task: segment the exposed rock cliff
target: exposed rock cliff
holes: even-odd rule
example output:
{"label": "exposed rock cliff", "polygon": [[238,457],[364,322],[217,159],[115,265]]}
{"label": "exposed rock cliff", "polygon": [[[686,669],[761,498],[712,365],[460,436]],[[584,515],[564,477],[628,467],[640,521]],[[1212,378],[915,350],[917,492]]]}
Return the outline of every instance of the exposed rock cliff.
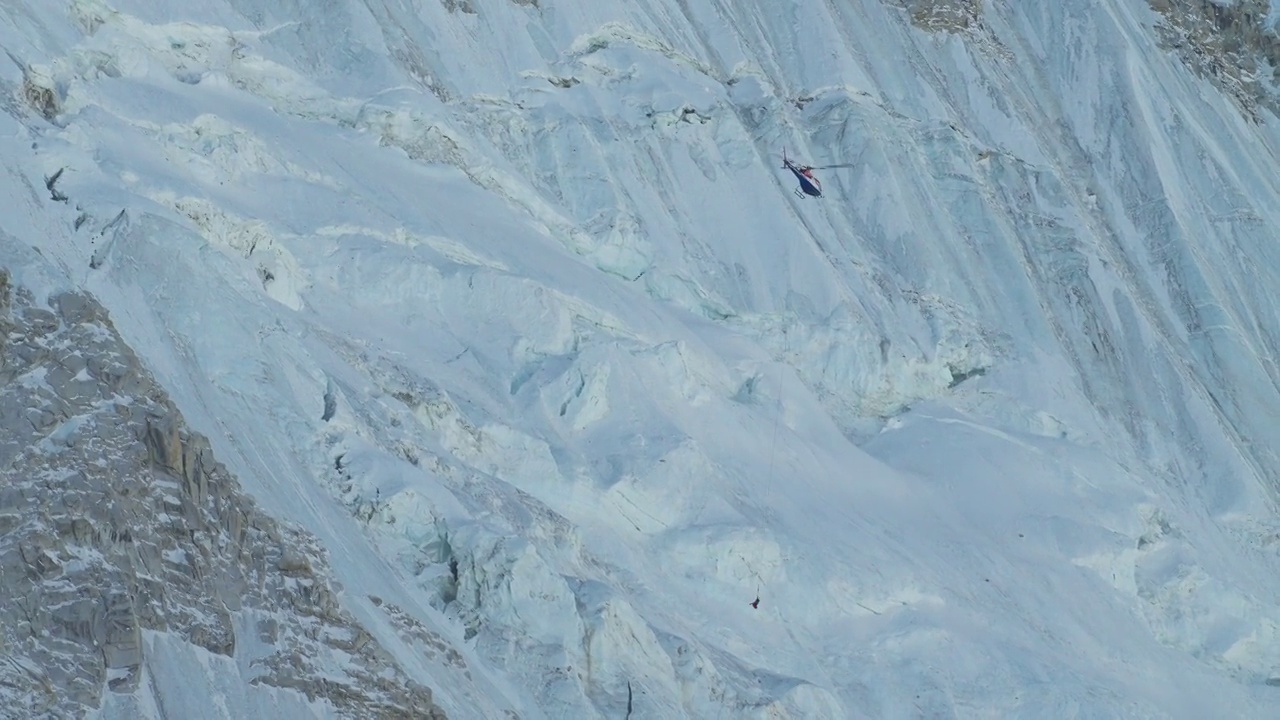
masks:
{"label": "exposed rock cliff", "polygon": [[1280,61],[1280,40],[1270,19],[1269,0],[1236,0],[1230,3],[1219,0],[1149,0],[1152,8],[1159,12],[1163,20],[1158,27],[1163,46],[1177,51],[1185,62],[1196,72],[1209,78],[1256,120],[1260,109],[1265,108],[1274,113],[1280,108],[1280,95],[1276,91]]}
{"label": "exposed rock cliff", "polygon": [[[271,702],[312,703],[317,714],[357,717],[441,718],[428,689],[414,682],[339,604],[340,589],[329,579],[325,556],[310,535],[263,515],[213,455],[205,438],[185,429],[182,417],[118,335],[102,307],[86,294],[64,293],[45,301],[11,282],[9,273],[0,268],[0,584],[0,685],[17,692],[20,704],[0,710],[5,717],[78,716],[104,703],[104,693],[148,695],[149,636],[163,634],[233,661],[244,686],[289,689]],[[180,717],[184,709],[167,707],[161,714]]]}
{"label": "exposed rock cliff", "polygon": [[982,10],[982,0],[894,0],[894,4],[904,8],[909,12],[912,22],[923,29],[931,31],[956,32],[962,31],[977,25],[980,21]]}

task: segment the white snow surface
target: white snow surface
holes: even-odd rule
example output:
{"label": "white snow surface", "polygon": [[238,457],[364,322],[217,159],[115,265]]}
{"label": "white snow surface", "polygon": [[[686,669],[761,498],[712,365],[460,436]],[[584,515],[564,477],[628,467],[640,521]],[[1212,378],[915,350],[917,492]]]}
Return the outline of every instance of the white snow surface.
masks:
{"label": "white snow surface", "polygon": [[[1247,123],[1229,102],[1158,47],[1144,0],[985,1],[980,24],[958,34],[926,34],[894,3],[775,0],[115,0],[29,1],[0,5],[5,100],[0,149],[7,175],[0,255],[27,285],[91,290],[197,431],[269,513],[312,530],[328,549],[348,606],[380,638],[394,633],[371,597],[392,602],[455,644],[469,672],[398,641],[387,645],[452,717],[611,718],[631,718],[1270,718],[1280,713],[1280,455],[1279,125]],[[149,634],[146,688],[104,704],[102,717],[160,717],[162,699],[213,717],[328,717],[331,707],[264,687],[239,696],[236,664]],[[781,149],[806,162],[855,166],[821,172],[826,198],[797,200]],[[52,123],[21,103],[21,64],[62,99]],[[60,168],[65,204],[51,200],[42,180]]]}

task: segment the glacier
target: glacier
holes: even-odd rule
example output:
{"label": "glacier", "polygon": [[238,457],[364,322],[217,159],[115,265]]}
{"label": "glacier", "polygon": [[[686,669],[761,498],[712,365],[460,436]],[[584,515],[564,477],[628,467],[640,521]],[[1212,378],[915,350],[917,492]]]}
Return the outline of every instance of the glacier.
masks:
{"label": "glacier", "polygon": [[[418,694],[353,711],[330,690],[387,678],[423,688],[446,717],[607,718],[1272,717],[1280,703],[1280,366],[1277,117],[1168,47],[1169,24],[1194,3],[877,0],[802,3],[791,0],[323,0],[73,0],[0,6],[0,153],[7,210],[0,217],[0,264],[37,310],[64,297],[93,297],[154,382],[262,514],[306,534],[307,574],[335,598],[323,616],[373,649],[359,671],[333,645],[288,683],[263,680],[264,622],[314,642],[311,616],[260,598],[239,608],[213,590],[234,646],[197,646],[173,630],[139,629],[126,659],[88,659],[81,711],[91,717],[426,716]],[[33,453],[55,453],[103,417],[103,407],[12,428],[41,436],[18,451],[1,435],[0,477],[13,486],[33,476]],[[826,169],[822,200],[795,199],[782,150]],[[0,601],[4,649],[31,647],[53,636]],[[48,396],[51,369],[6,379],[6,399]],[[0,545],[7,572],[30,574],[18,540]],[[0,698],[38,704],[40,693],[4,682]],[[13,660],[18,678],[40,676],[30,660]]]}

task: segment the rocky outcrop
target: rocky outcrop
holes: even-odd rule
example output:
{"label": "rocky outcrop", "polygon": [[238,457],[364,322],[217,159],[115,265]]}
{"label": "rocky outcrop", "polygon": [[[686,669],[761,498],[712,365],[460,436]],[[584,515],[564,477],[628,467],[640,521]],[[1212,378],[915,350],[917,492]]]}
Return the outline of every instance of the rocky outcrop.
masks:
{"label": "rocky outcrop", "polygon": [[1280,37],[1268,22],[1269,0],[1237,0],[1227,3],[1217,0],[1148,0],[1152,8],[1161,14],[1162,21],[1158,26],[1162,46],[1177,53],[1192,70],[1209,79],[1238,103],[1247,116],[1256,121],[1262,108],[1280,114],[1280,103],[1276,90],[1280,77]]}
{"label": "rocky outcrop", "polygon": [[[64,293],[42,302],[0,270],[0,588],[0,688],[10,705],[3,710],[24,717],[75,717],[101,705],[104,693],[135,693],[147,672],[145,631],[167,633],[253,670],[245,682],[295,690],[310,699],[328,701],[340,715],[364,718],[442,718],[429,689],[413,681],[340,604],[324,555],[312,536],[263,515],[214,456],[206,439],[186,429],[181,415],[120,338],[103,308],[86,294]],[[246,627],[253,628],[253,638],[240,637]]]}
{"label": "rocky outcrop", "polygon": [[895,0],[894,4],[906,9],[914,25],[930,32],[959,32],[977,26],[980,22],[982,10],[982,0]]}

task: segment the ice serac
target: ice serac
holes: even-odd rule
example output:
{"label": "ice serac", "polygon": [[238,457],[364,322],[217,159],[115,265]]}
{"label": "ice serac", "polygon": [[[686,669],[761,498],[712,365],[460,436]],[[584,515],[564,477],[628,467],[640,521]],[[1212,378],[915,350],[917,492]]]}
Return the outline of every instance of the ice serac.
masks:
{"label": "ice serac", "polygon": [[187,429],[181,414],[116,331],[106,311],[91,296],[72,290],[41,298],[0,267],[0,586],[1,687],[7,688],[4,717],[80,717],[96,710],[99,717],[208,717],[211,690],[225,693],[214,717],[297,716],[443,718],[428,688],[413,680],[340,604],[341,589],[333,582],[324,553],[310,534],[264,515],[214,455],[204,437]]}

